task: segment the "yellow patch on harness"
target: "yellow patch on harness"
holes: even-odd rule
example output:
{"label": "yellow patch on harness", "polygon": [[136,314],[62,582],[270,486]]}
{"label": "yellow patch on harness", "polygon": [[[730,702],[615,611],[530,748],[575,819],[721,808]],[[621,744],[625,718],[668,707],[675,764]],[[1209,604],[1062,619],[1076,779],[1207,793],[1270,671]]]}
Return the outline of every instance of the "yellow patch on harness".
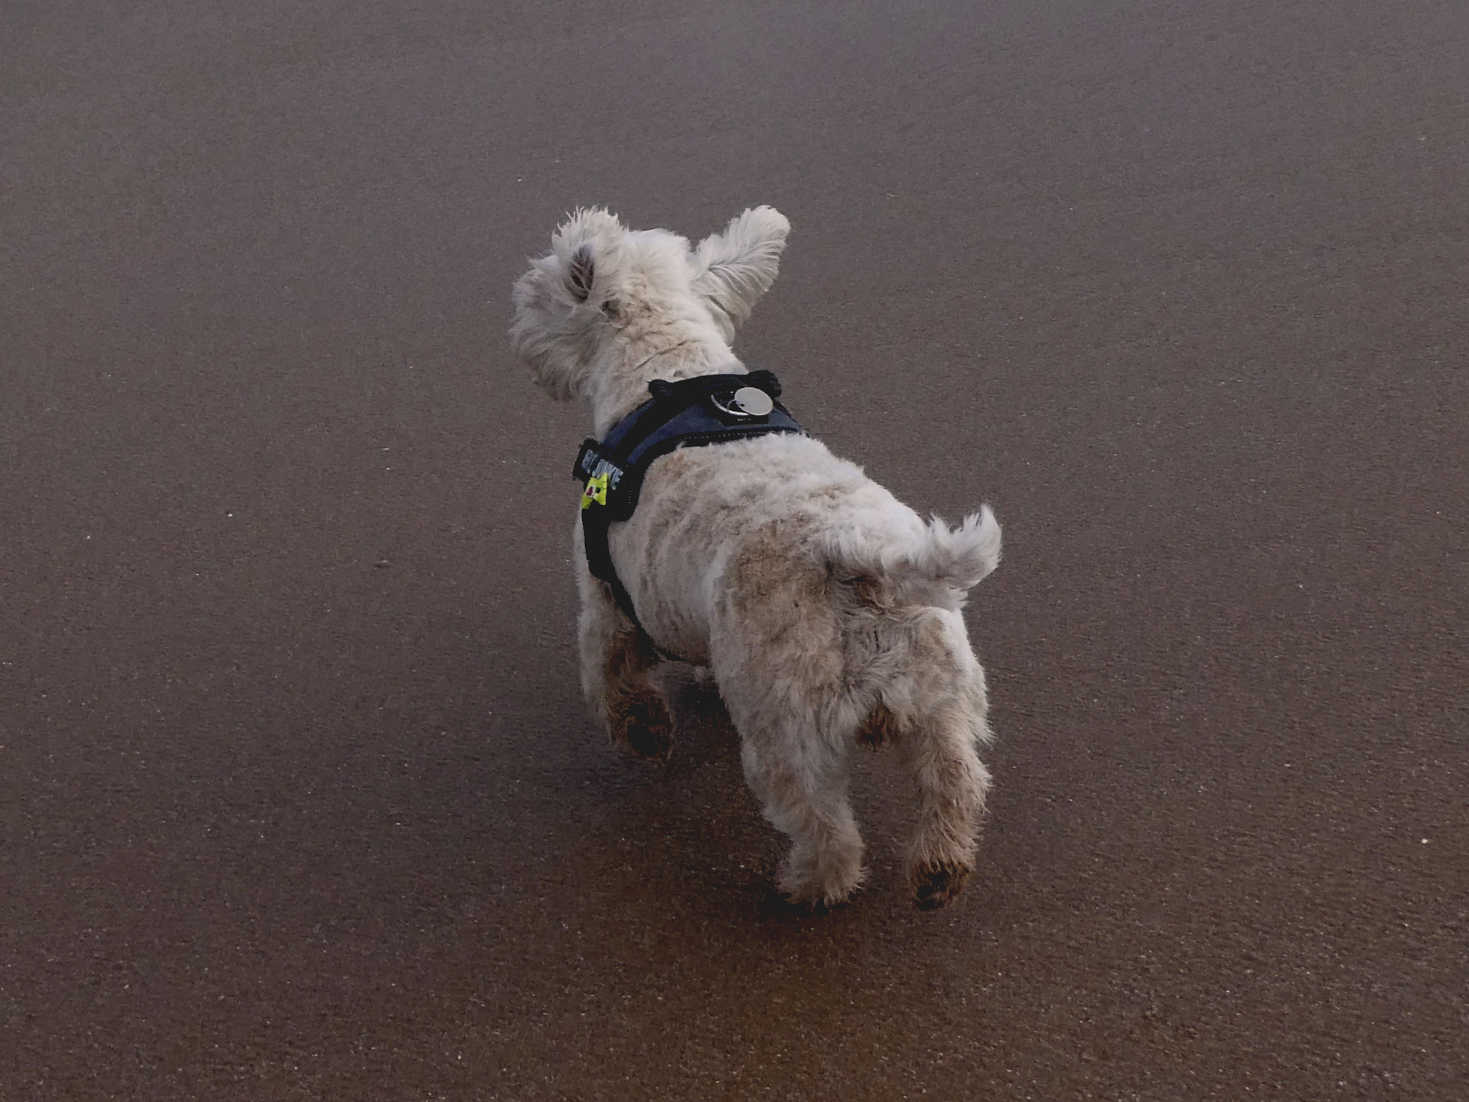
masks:
{"label": "yellow patch on harness", "polygon": [[592,503],[606,506],[609,478],[608,473],[592,476],[587,482],[581,500],[581,509],[586,510]]}

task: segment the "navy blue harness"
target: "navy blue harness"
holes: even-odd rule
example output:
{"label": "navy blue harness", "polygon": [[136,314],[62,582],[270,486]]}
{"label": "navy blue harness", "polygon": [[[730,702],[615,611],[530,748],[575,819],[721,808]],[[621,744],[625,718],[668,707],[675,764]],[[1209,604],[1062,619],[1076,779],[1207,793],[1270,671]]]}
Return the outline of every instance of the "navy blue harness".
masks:
{"label": "navy blue harness", "polygon": [[775,433],[803,433],[800,426],[777,400],[781,386],[773,373],[761,370],[745,374],[717,374],[675,381],[655,380],[648,385],[652,397],[616,424],[601,441],[586,439],[578,454],[572,474],[584,487],[580,505],[583,540],[589,571],[608,584],[618,605],[635,624],[639,623],[629,594],[618,578],[610,556],[608,537],[610,523],[628,520],[634,514],[646,470],[655,459],[681,447],[695,447]]}

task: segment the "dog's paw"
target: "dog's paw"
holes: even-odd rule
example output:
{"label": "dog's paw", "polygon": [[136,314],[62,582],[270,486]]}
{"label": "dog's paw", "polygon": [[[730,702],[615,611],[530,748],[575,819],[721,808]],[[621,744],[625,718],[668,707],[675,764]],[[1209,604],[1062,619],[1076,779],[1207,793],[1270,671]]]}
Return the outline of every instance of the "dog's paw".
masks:
{"label": "dog's paw", "polygon": [[805,914],[822,914],[848,903],[865,882],[867,871],[858,860],[843,860],[822,870],[810,869],[798,871],[789,861],[782,867],[778,880],[779,895],[788,909]]}
{"label": "dog's paw", "polygon": [[763,916],[776,919],[816,917],[827,915],[846,906],[851,900],[850,896],[837,902],[829,903],[821,899],[797,899],[773,886],[765,894],[760,910]]}
{"label": "dog's paw", "polygon": [[651,692],[624,694],[617,699],[615,712],[609,713],[608,726],[611,741],[639,757],[656,761],[666,760],[671,753],[674,742],[674,725],[667,706],[661,697]]}
{"label": "dog's paw", "polygon": [[932,910],[944,906],[959,893],[972,870],[969,866],[946,862],[921,864],[915,872],[915,903],[921,910]]}

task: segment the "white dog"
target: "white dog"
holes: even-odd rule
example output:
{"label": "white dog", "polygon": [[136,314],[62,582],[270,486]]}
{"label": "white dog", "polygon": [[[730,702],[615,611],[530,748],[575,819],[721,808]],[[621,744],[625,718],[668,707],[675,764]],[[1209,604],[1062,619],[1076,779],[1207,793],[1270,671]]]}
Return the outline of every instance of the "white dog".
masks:
{"label": "white dog", "polygon": [[[864,879],[863,846],[847,795],[850,760],[857,744],[893,744],[918,788],[918,818],[909,852],[909,868],[920,907],[947,903],[973,869],[989,777],[976,749],[990,739],[985,681],[959,613],[967,591],[992,571],[1000,560],[1000,530],[987,506],[953,530],[935,518],[929,524],[811,436],[787,431],[669,451],[650,463],[632,516],[605,527],[605,544],[622,591],[591,573],[579,523],[574,554],[581,607],[579,623],[581,678],[589,706],[615,741],[653,757],[671,747],[672,725],[657,672],[666,655],[709,669],[741,739],[744,773],[768,820],[792,840],[778,883],[789,901],[813,909],[844,902]],[[729,343],[776,276],[790,224],[776,209],[759,206],[696,245],[666,230],[630,231],[603,209],[576,211],[513,289],[512,344],[540,385],[558,399],[581,398],[589,403],[598,439],[649,400],[650,382],[746,372]],[[607,486],[604,465],[583,496],[583,517]],[[732,415],[759,420],[740,406],[740,390]],[[756,414],[772,404],[756,395]]]}

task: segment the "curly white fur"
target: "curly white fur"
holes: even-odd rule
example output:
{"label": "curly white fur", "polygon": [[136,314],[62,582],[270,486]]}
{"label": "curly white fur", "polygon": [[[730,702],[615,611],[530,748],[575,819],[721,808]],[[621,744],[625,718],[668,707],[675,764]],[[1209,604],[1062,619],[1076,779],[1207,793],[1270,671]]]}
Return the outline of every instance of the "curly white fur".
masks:
{"label": "curly white fur", "polygon": [[[668,753],[673,729],[659,686],[660,650],[710,669],[741,738],[744,772],[768,819],[792,840],[779,883],[790,900],[810,907],[844,901],[863,880],[861,839],[846,795],[850,755],[857,744],[894,744],[916,783],[920,811],[908,858],[919,904],[932,907],[949,900],[972,869],[989,778],[976,749],[990,738],[985,682],[959,611],[967,591],[994,569],[1000,558],[1000,528],[987,506],[954,529],[936,518],[927,523],[852,465],[810,437],[783,435],[673,452],[651,464],[635,516],[611,529],[611,557],[637,608],[641,628],[622,615],[605,584],[589,575],[576,529],[582,680],[589,705],[613,738],[650,757]],[[648,381],[744,370],[728,343],[776,277],[790,223],[772,207],[749,209],[696,246],[666,230],[630,231],[604,209],[578,210],[556,231],[551,248],[514,286],[511,342],[539,384],[555,397],[587,400],[598,436],[646,398]]]}

